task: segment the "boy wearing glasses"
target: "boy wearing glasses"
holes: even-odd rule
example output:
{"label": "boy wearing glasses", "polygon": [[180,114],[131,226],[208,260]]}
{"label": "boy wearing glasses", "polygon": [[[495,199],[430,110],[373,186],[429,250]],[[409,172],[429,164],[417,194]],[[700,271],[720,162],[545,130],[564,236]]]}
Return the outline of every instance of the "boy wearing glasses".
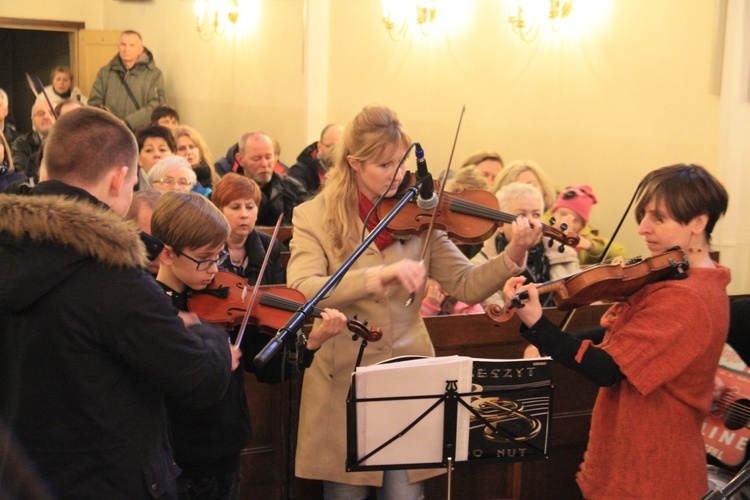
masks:
{"label": "boy wearing glasses", "polygon": [[[244,370],[234,369],[226,395],[215,405],[201,409],[192,408],[170,400],[166,401],[175,461],[183,470],[177,481],[178,498],[218,498],[239,499],[240,471],[240,451],[249,443],[251,436],[250,416],[244,389]],[[192,293],[206,288],[219,270],[218,263],[226,258],[225,243],[229,235],[230,227],[224,215],[206,198],[198,194],[173,191],[162,194],[155,208],[151,223],[152,234],[166,245],[160,256],[161,264],[156,279],[178,309],[187,312],[187,300]],[[338,311],[326,309],[322,326],[311,332],[307,346],[312,351],[317,350],[323,342],[341,332],[346,327],[346,317]],[[242,343],[245,354],[245,366],[249,371],[252,367],[253,347],[259,334],[248,327]],[[232,345],[233,356],[238,358],[242,353]],[[228,333],[228,341],[233,342],[237,332]]]}

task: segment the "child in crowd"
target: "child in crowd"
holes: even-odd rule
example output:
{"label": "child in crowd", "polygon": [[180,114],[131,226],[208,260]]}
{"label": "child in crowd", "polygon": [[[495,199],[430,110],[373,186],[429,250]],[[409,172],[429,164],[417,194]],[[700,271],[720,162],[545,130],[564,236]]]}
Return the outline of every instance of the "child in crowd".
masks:
{"label": "child in crowd", "polygon": [[[551,210],[551,216],[554,221],[554,226],[559,227],[563,224],[567,225],[566,232],[576,232],[580,238],[579,244],[576,248],[580,264],[585,265],[596,264],[599,260],[609,241],[593,233],[588,223],[590,212],[593,205],[597,203],[597,199],[588,183],[578,185],[569,185],[561,192]],[[622,245],[613,242],[606,257],[611,258],[620,256],[624,257],[626,252]]]}
{"label": "child in crowd", "polygon": [[[166,401],[173,449],[175,460],[182,470],[177,487],[179,498],[202,499],[214,498],[233,499],[239,498],[240,471],[240,451],[249,443],[251,436],[250,416],[245,395],[243,370],[238,370],[240,350],[233,346],[233,356],[236,360],[228,389],[223,399],[210,407],[198,409],[188,407],[171,400]],[[182,311],[188,311],[188,297],[209,285],[219,270],[218,265],[225,257],[224,246],[230,232],[229,224],[220,211],[206,198],[198,194],[170,191],[161,196],[153,213],[151,228],[153,235],[164,243],[157,280],[176,308]],[[321,325],[310,333],[306,352],[299,356],[309,365],[312,361],[312,352],[330,338],[344,330],[347,317],[335,310],[326,308]],[[245,367],[250,368],[253,354],[245,350]],[[246,341],[252,336],[249,329],[240,346],[245,349]],[[228,333],[228,341],[234,342],[237,332]]]}
{"label": "child in crowd", "polygon": [[163,105],[162,106],[158,106],[152,111],[151,118],[151,126],[162,126],[167,128],[173,133],[179,126],[180,117],[176,109]]}
{"label": "child in crowd", "polygon": [[421,306],[421,313],[423,317],[440,315],[461,314],[481,313],[485,311],[481,304],[470,305],[460,301],[452,297],[444,291],[437,281],[432,278],[428,278],[426,282],[424,296]]}

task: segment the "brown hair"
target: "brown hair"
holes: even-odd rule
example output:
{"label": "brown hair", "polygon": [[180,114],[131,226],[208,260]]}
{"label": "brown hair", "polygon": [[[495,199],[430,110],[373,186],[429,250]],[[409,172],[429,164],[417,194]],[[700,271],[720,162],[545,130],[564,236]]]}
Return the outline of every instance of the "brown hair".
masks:
{"label": "brown hair", "polygon": [[703,167],[692,164],[678,164],[654,170],[645,176],[638,187],[638,200],[635,210],[636,221],[640,224],[645,215],[646,205],[652,201],[657,205],[663,201],[672,218],[684,225],[700,215],[706,215],[708,219],[704,233],[709,243],[711,234],[716,223],[721,216],[726,213],[728,205],[728,193],[722,184]]}
{"label": "brown hair", "polygon": [[211,197],[213,202],[220,210],[235,200],[250,198],[254,200],[258,206],[261,198],[261,192],[259,187],[256,182],[242,175],[230,172],[224,175],[213,187],[213,191]]}
{"label": "brown hair", "polygon": [[137,216],[140,211],[141,206],[146,205],[153,209],[154,209],[163,192],[154,188],[150,188],[134,192],[131,204],[125,216],[125,220],[136,220]]}
{"label": "brown hair", "polygon": [[170,191],[163,194],[159,199],[153,213],[151,222],[152,236],[169,246],[176,252],[181,252],[186,249],[195,249],[210,245],[220,245],[226,241],[230,233],[229,223],[219,209],[205,197],[196,193],[186,193],[175,191]]}
{"label": "brown hair", "polygon": [[111,114],[92,107],[82,107],[64,114],[56,122],[45,142],[43,161],[50,179],[66,180],[73,179],[85,184],[94,184],[112,168],[127,166],[133,173],[136,167],[138,150],[135,138],[125,124]]}

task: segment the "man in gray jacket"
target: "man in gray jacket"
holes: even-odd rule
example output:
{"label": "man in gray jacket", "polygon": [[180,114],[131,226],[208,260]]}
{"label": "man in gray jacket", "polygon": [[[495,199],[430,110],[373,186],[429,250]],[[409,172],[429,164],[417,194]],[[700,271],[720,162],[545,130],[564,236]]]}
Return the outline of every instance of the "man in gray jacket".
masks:
{"label": "man in gray jacket", "polygon": [[125,31],[119,37],[119,54],[99,70],[88,100],[89,105],[105,105],[112,113],[123,121],[132,131],[150,124],[150,117],[154,108],[165,103],[164,81],[162,73],[156,66],[151,52],[143,46],[140,34],[134,31]]}

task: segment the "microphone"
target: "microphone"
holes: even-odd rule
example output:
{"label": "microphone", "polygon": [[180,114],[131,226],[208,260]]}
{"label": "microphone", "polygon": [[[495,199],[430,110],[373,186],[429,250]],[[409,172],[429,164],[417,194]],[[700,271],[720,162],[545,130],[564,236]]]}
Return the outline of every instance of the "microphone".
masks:
{"label": "microphone", "polygon": [[428,170],[426,162],[424,158],[424,151],[419,143],[415,143],[415,153],[417,160],[417,180],[422,182],[417,202],[417,204],[421,209],[431,211],[438,205],[438,199],[434,192],[434,185],[432,177]]}

